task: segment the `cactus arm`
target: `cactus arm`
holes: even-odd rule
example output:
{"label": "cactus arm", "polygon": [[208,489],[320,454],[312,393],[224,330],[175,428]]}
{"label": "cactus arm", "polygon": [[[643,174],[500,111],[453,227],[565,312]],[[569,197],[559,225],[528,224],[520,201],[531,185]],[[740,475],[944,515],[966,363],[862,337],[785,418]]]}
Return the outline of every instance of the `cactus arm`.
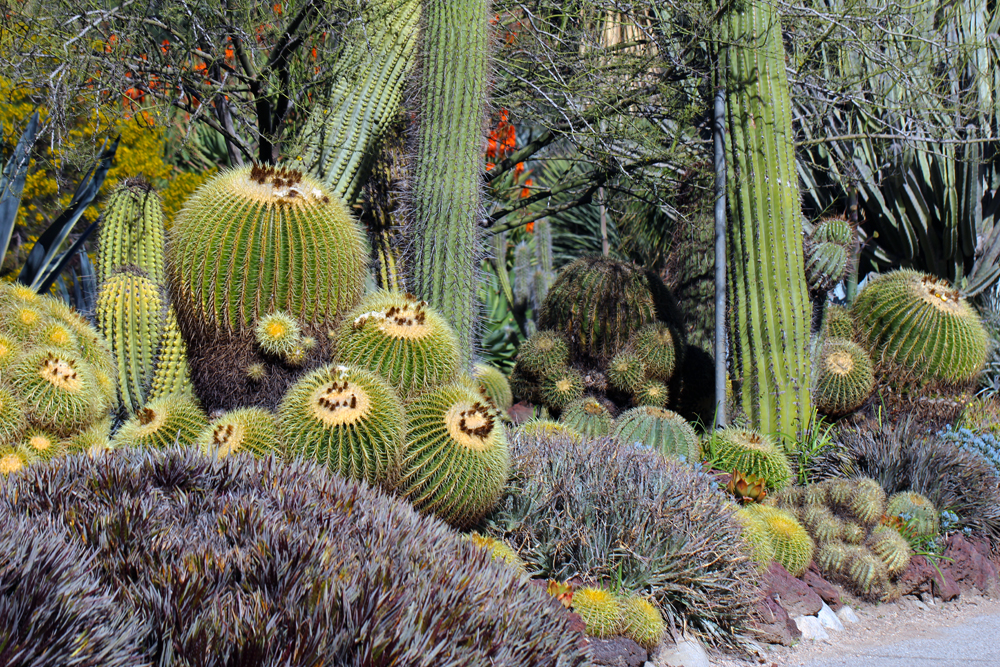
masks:
{"label": "cactus arm", "polygon": [[338,62],[338,72],[327,102],[314,110],[301,136],[299,148],[292,154],[299,155],[306,170],[327,186],[333,194],[350,204],[357,199],[374,159],[378,143],[395,118],[402,98],[404,82],[413,58],[421,6],[420,0],[373,0],[366,9],[362,20],[357,22],[345,37],[345,50]]}
{"label": "cactus arm", "polygon": [[728,122],[731,138],[727,153],[729,192],[728,202],[731,215],[729,257],[734,339],[737,362],[743,378],[742,404],[753,424],[762,431],[794,435],[808,424],[811,409],[809,341],[810,308],[804,271],[798,190],[791,122],[791,105],[778,15],[766,4],[756,0],[744,0],[729,4],[724,10],[721,73],[727,93]]}
{"label": "cactus arm", "polygon": [[420,58],[420,90],[418,94],[418,125],[416,137],[416,157],[409,194],[415,237],[412,267],[415,289],[419,295],[444,314],[460,335],[465,365],[471,363],[477,307],[476,279],[480,252],[479,224],[481,215],[482,148],[484,141],[484,118],[489,48],[489,0],[431,0],[424,5]]}
{"label": "cactus arm", "polygon": [[193,390],[189,376],[186,346],[181,335],[174,310],[172,306],[168,310],[159,351],[157,355],[153,377],[148,400],[153,400],[169,394],[193,396]]}

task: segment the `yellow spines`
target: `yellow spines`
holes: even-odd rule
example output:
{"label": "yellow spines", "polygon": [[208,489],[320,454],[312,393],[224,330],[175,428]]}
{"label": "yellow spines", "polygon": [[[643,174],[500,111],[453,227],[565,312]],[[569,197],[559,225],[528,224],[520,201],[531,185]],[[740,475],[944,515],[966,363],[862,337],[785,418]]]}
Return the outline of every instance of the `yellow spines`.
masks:
{"label": "yellow spines", "polygon": [[533,438],[542,438],[563,437],[568,438],[576,442],[582,442],[583,436],[579,431],[564,423],[548,419],[537,418],[528,420],[520,425],[514,430],[514,434],[524,437]]}
{"label": "yellow spines", "polygon": [[280,444],[274,415],[269,411],[259,408],[251,407],[234,410],[223,415],[203,429],[194,444],[204,453],[221,459],[237,452],[248,452],[259,458],[271,455],[281,455],[283,452]]}
{"label": "yellow spines", "polygon": [[491,365],[483,363],[476,363],[473,368],[473,376],[480,384],[482,389],[498,409],[504,411],[509,410],[513,403],[512,391],[506,377],[500,370]]}
{"label": "yellow spines", "polygon": [[149,395],[150,400],[169,394],[193,396],[193,390],[190,379],[187,361],[187,349],[179,329],[175,312],[172,306],[168,310],[160,345],[155,364],[154,372]]}
{"label": "yellow spines", "polygon": [[0,385],[0,444],[8,444],[16,441],[26,426],[26,406],[19,396],[3,385]]}
{"label": "yellow spines", "polygon": [[29,455],[18,447],[11,445],[0,444],[0,478],[19,472],[21,470],[31,462]]}
{"label": "yellow spines", "polygon": [[204,413],[194,401],[184,396],[167,395],[148,402],[120,427],[111,443],[114,448],[133,447],[167,448],[175,445],[186,446],[192,445],[209,421]]}
{"label": "yellow spines", "polygon": [[622,633],[646,649],[651,650],[660,642],[666,630],[666,625],[661,614],[657,608],[646,599],[638,596],[630,596],[621,599],[619,605],[622,622]]}
{"label": "yellow spines", "polygon": [[781,564],[794,576],[800,576],[806,569],[812,559],[815,546],[813,540],[791,512],[775,508],[759,505],[751,505],[746,507],[750,513],[755,513],[766,526],[774,549],[774,559]]}
{"label": "yellow spines", "polygon": [[599,638],[606,638],[622,633],[623,623],[621,602],[617,596],[604,589],[592,587],[583,587],[574,591],[572,598],[572,610],[580,615],[585,624],[587,634]]}
{"label": "yellow spines", "polygon": [[74,354],[51,348],[34,348],[25,354],[10,370],[11,386],[16,387],[26,408],[29,420],[41,427],[49,428],[59,435],[67,435],[87,425],[95,419],[106,405],[102,400],[91,366]]}
{"label": "yellow spines", "polygon": [[68,449],[68,444],[63,438],[48,430],[35,427],[31,427],[24,432],[20,439],[19,448],[28,454],[31,460],[48,461],[65,453]]}
{"label": "yellow spines", "polygon": [[467,539],[477,546],[482,547],[490,551],[492,560],[502,562],[509,566],[521,574],[526,575],[527,573],[526,566],[515,550],[510,547],[506,542],[499,540],[473,532],[468,535]]}
{"label": "yellow spines", "polygon": [[105,205],[100,230],[96,260],[97,277],[100,282],[108,280],[114,271],[125,265],[134,265],[142,269],[154,283],[162,284],[164,280],[164,221],[160,198],[150,185],[141,177],[125,178],[110,194]]}

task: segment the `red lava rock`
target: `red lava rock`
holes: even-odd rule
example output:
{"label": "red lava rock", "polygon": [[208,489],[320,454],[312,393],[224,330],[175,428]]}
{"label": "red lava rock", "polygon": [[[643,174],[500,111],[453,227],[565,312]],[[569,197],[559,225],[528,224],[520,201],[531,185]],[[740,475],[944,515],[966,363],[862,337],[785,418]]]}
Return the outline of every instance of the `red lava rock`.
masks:
{"label": "red lava rock", "polygon": [[794,641],[801,638],[801,632],[785,610],[774,598],[768,595],[757,602],[754,607],[753,614],[754,621],[753,626],[755,634],[765,641],[774,644],[779,644],[790,647]]}
{"label": "red lava rock", "polygon": [[531,419],[533,415],[533,408],[532,404],[525,402],[518,402],[508,409],[508,415],[515,427]]}
{"label": "red lava rock", "polygon": [[948,537],[941,567],[964,590],[974,589],[984,593],[992,593],[997,585],[997,568],[988,558],[988,550],[985,554],[961,534],[955,534]]}
{"label": "red lava rock", "polygon": [[623,637],[615,637],[606,639],[592,638],[588,639],[588,647],[587,654],[593,665],[617,667],[624,665],[628,667],[643,667],[648,657],[647,651],[631,639]]}
{"label": "red lava rock", "polygon": [[815,615],[822,609],[823,599],[804,582],[791,576],[785,568],[776,562],[772,562],[763,577],[764,584],[766,589],[766,595],[774,597],[792,618],[802,615]]}
{"label": "red lava rock", "polygon": [[799,578],[805,583],[814,591],[818,594],[821,599],[834,611],[838,611],[843,605],[841,598],[841,594],[838,588],[824,578],[819,570],[814,563],[811,563],[807,571]]}
{"label": "red lava rock", "polygon": [[960,596],[961,589],[950,572],[939,565],[940,571],[923,556],[914,556],[911,560],[910,564],[899,579],[900,594],[905,595],[909,594],[930,593],[947,602]]}

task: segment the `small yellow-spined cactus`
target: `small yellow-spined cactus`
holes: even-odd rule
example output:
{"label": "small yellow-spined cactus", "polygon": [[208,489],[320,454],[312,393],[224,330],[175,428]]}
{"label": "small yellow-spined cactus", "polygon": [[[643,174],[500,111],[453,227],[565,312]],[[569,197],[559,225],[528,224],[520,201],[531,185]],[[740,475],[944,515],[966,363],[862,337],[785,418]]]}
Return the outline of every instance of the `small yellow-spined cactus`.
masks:
{"label": "small yellow-spined cactus", "polygon": [[630,596],[620,601],[620,605],[622,621],[622,633],[646,649],[651,650],[658,645],[666,630],[666,625],[662,616],[658,609],[646,599],[638,596]]}
{"label": "small yellow-spined cactus", "polygon": [[896,518],[906,523],[907,528],[917,537],[924,537],[936,535],[939,530],[939,515],[937,510],[929,499],[922,495],[914,492],[904,492],[896,494],[889,498],[886,512],[888,516]]}
{"label": "small yellow-spined cactus", "polygon": [[21,437],[19,447],[26,452],[32,460],[48,461],[67,452],[67,444],[63,439],[51,432],[37,427],[27,429]]}
{"label": "small yellow-spined cactus", "polygon": [[274,415],[269,411],[261,408],[249,407],[228,412],[203,429],[195,444],[202,452],[220,459],[237,452],[248,452],[257,457],[282,454]]}
{"label": "small yellow-spined cactus", "polygon": [[582,374],[574,368],[566,366],[558,366],[547,371],[540,382],[540,391],[542,400],[546,406],[560,411],[569,403],[582,397],[584,388]]}
{"label": "small yellow-spined cactus", "polygon": [[913,552],[909,544],[893,526],[882,525],[874,528],[865,543],[872,553],[880,559],[890,576],[902,573],[910,563]]}
{"label": "small yellow-spined cactus", "polygon": [[473,377],[481,384],[481,388],[498,409],[505,411],[509,410],[513,403],[513,398],[511,389],[507,379],[501,371],[493,366],[483,363],[476,363],[473,368]]}
{"label": "small yellow-spined cactus", "polygon": [[757,514],[766,525],[774,550],[774,559],[782,565],[794,576],[800,576],[806,569],[812,559],[815,547],[813,540],[791,512],[775,508],[759,505],[751,505],[746,508],[751,512]]}
{"label": "small yellow-spined cactus", "polygon": [[519,436],[531,438],[542,438],[563,437],[568,438],[576,442],[580,442],[584,439],[581,433],[567,424],[549,419],[536,418],[527,421],[520,425],[514,430],[514,434]]}
{"label": "small yellow-spined cactus", "polygon": [[733,426],[718,431],[706,440],[706,456],[714,466],[727,472],[739,471],[743,473],[766,479],[768,489],[777,490],[786,487],[791,479],[791,469],[786,455],[775,440],[769,436],[753,430]]}
{"label": "small yellow-spined cactus", "polygon": [[617,353],[608,364],[607,373],[609,383],[614,387],[629,394],[634,394],[639,391],[646,376],[646,368],[638,354],[631,350],[626,349]]}
{"label": "small yellow-spined cactus", "polygon": [[542,330],[533,334],[520,346],[517,357],[517,365],[527,373],[541,376],[558,367],[565,366],[569,360],[569,350],[566,340],[561,334],[551,331]]}
{"label": "small yellow-spined cactus", "polygon": [[671,378],[678,366],[681,343],[678,335],[668,324],[661,322],[655,322],[644,326],[634,333],[629,340],[627,347],[635,352],[644,364],[647,374],[651,377],[665,382]]}
{"label": "small yellow-spined cactus", "polygon": [[12,445],[6,445],[0,444],[0,477],[5,477],[11,474],[18,472],[31,462],[29,455],[20,448]]}
{"label": "small yellow-spined cactus", "polygon": [[74,435],[68,442],[68,452],[73,453],[86,453],[93,456],[100,452],[111,450],[111,432],[112,418],[108,416],[94,423],[90,426]]}
{"label": "small yellow-spined cactus", "polygon": [[167,448],[175,445],[188,446],[193,444],[208,422],[207,418],[199,406],[190,397],[167,395],[157,399],[150,401],[119,428],[112,441],[113,448],[130,447]]}
{"label": "small yellow-spined cactus", "polygon": [[640,385],[639,389],[636,393],[634,399],[636,405],[662,408],[666,406],[669,400],[669,390],[666,384],[657,380],[648,380]]}
{"label": "small yellow-spined cactus", "polygon": [[503,562],[521,574],[526,574],[526,566],[523,560],[519,556],[516,551],[503,541],[499,540],[473,532],[467,536],[470,541],[477,546],[482,547],[489,550],[493,560]]}
{"label": "small yellow-spined cactus", "polygon": [[279,311],[264,316],[259,319],[255,328],[255,335],[257,343],[264,352],[279,357],[285,357],[302,347],[302,332],[299,323],[292,317],[286,313]]}
{"label": "small yellow-spined cactus", "polygon": [[585,632],[589,635],[600,638],[605,638],[620,634],[623,628],[623,623],[621,603],[618,597],[609,591],[600,588],[584,587],[574,591],[572,599],[572,610],[580,615],[586,627]]}
{"label": "small yellow-spined cactus", "polygon": [[766,569],[774,558],[774,548],[768,526],[759,513],[751,510],[745,506],[736,510],[733,515],[742,527],[742,534],[750,548],[750,556],[759,569]]}
{"label": "small yellow-spined cactus", "polygon": [[23,401],[9,389],[0,384],[0,444],[8,444],[15,441],[19,437],[26,425],[26,407]]}

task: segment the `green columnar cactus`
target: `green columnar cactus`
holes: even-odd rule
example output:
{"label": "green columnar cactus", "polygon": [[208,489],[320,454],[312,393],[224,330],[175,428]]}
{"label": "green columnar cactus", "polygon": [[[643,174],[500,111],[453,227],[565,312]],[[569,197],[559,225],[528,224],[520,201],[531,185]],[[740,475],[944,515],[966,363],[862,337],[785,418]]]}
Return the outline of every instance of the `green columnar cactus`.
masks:
{"label": "green columnar cactus", "polygon": [[109,196],[104,208],[96,259],[97,280],[102,283],[110,279],[116,270],[127,265],[138,266],[155,284],[164,284],[164,220],[159,197],[142,177],[125,178]]}
{"label": "green columnar cactus", "polygon": [[208,423],[206,415],[191,398],[184,396],[166,395],[158,399],[149,401],[119,428],[112,440],[112,448],[133,447],[162,449],[176,446],[191,446]]}
{"label": "green columnar cactus", "polygon": [[613,434],[616,438],[628,442],[641,442],[667,456],[676,457],[693,464],[699,462],[699,445],[697,435],[692,427],[679,415],[669,410],[652,407],[638,407],[622,413],[614,424]]}
{"label": "green columnar cactus", "polygon": [[463,364],[470,365],[476,326],[477,298],[476,277],[480,256],[481,179],[490,40],[489,23],[492,17],[488,0],[430,0],[423,3],[418,64],[420,78],[416,108],[415,161],[410,180],[409,200],[414,229],[413,279],[417,294],[441,312],[458,333]]}
{"label": "green columnar cactus", "polygon": [[867,353],[858,345],[846,339],[834,338],[827,338],[817,360],[817,379],[813,397],[815,406],[820,413],[835,417],[845,415],[859,408],[870,395],[874,387],[874,371]]}
{"label": "green columnar cactus", "polygon": [[678,334],[668,325],[664,323],[653,323],[642,327],[629,338],[627,347],[635,352],[644,365],[648,376],[666,382],[672,377],[680,359],[682,350],[682,343]]}
{"label": "green columnar cactus", "polygon": [[221,459],[231,454],[239,452],[248,452],[259,458],[271,455],[279,455],[283,453],[279,441],[277,426],[272,412],[259,408],[251,407],[236,410],[226,413],[202,430],[194,444],[204,453]]}
{"label": "green columnar cactus", "polygon": [[607,408],[599,401],[592,397],[585,397],[568,403],[560,418],[561,422],[588,438],[602,437],[610,433],[612,426],[613,418]]}
{"label": "green columnar cactus", "polygon": [[621,611],[622,625],[622,633],[643,647],[650,651],[658,645],[666,630],[666,625],[660,611],[646,599],[638,596],[631,596],[620,600],[619,605]]}
{"label": "green columnar cactus", "polygon": [[474,524],[492,509],[503,493],[510,470],[508,443],[497,413],[480,399],[478,393],[464,383],[456,383],[439,388],[416,399],[407,409],[408,427],[399,490],[420,511],[433,513],[456,527]]}
{"label": "green columnar cactus", "polygon": [[538,327],[563,333],[570,344],[571,357],[575,360],[604,364],[623,348],[630,337],[646,325],[660,322],[679,324],[681,319],[671,294],[656,275],[629,264],[605,257],[584,257],[573,262],[562,269],[553,283],[542,307]]}
{"label": "green columnar cactus", "polygon": [[328,365],[306,375],[290,388],[279,409],[279,430],[290,455],[311,459],[327,466],[334,473],[390,488],[395,484],[401,460],[405,420],[401,401],[388,383],[373,372],[355,367]]}
{"label": "green columnar cactus", "polygon": [[328,75],[333,84],[323,102],[316,106],[300,136],[300,145],[289,152],[338,199],[353,204],[358,197],[370,171],[377,147],[397,117],[408,72],[412,66],[421,6],[419,0],[374,0],[364,4],[360,19],[349,24],[340,42],[342,53]]}
{"label": "green columnar cactus", "polygon": [[646,376],[646,369],[638,354],[631,350],[625,349],[616,354],[609,363],[607,369],[608,382],[614,387],[629,394],[635,394],[640,391]]}
{"label": "green columnar cactus", "polygon": [[730,427],[716,432],[706,440],[706,457],[713,467],[728,472],[738,471],[765,479],[769,490],[777,490],[786,487],[791,479],[791,471],[786,454],[770,437],[754,430],[735,427]]}
{"label": "green columnar cactus", "polygon": [[483,363],[476,363],[473,368],[473,376],[480,385],[485,394],[494,404],[497,408],[503,411],[509,410],[513,404],[513,398],[511,388],[506,378],[500,370],[491,365]]}
{"label": "green columnar cactus", "polygon": [[760,505],[748,505],[747,510],[757,514],[767,527],[774,548],[775,560],[783,566],[794,576],[799,576],[805,571],[812,559],[815,547],[813,540],[792,513],[777,508]]}
{"label": "green columnar cactus", "polygon": [[579,614],[585,625],[585,633],[591,636],[601,638],[607,638],[621,633],[623,626],[622,610],[620,600],[612,593],[603,589],[591,587],[584,587],[574,591],[572,599],[572,610]]}
{"label": "green columnar cactus", "polygon": [[851,310],[866,347],[874,360],[888,362],[904,373],[927,379],[934,378],[950,382],[968,380],[982,369],[986,359],[988,336],[977,313],[946,280],[911,270],[897,270],[872,279],[858,296]]}
{"label": "green columnar cactus", "polygon": [[515,302],[522,303],[527,303],[531,296],[533,287],[533,270],[531,249],[527,242],[521,241],[514,246],[514,267],[512,284]]}
{"label": "green columnar cactus", "polygon": [[825,323],[826,331],[825,336],[828,338],[839,338],[849,340],[854,340],[854,322],[849,309],[844,306],[828,304],[825,310]]}
{"label": "green columnar cactus", "polygon": [[731,219],[727,244],[731,342],[741,387],[741,404],[753,427],[765,433],[799,434],[809,423],[812,414],[809,352],[811,308],[805,275],[791,107],[779,15],[772,5],[762,0],[745,0],[720,4],[720,86],[726,91],[729,137],[726,149],[728,200]]}
{"label": "green columnar cactus", "polygon": [[96,419],[106,404],[102,402],[92,367],[75,354],[51,348],[42,347],[29,350],[9,371],[9,381],[26,407],[29,422],[51,430],[58,435],[66,436],[86,426]]}
{"label": "green columnar cactus", "polygon": [[153,282],[138,267],[122,267],[114,272],[101,286],[97,300],[97,322],[102,333],[111,344],[113,355],[117,363],[120,404],[127,415],[134,415],[148,400],[161,339],[166,326],[167,302],[158,285]]}
{"label": "green columnar cactus", "polygon": [[149,394],[149,399],[155,399],[168,394],[185,395],[192,396],[192,389],[187,362],[187,350],[178,325],[175,311],[172,306],[168,310],[160,346],[155,365],[153,377]]}
{"label": "green columnar cactus", "polygon": [[584,388],[583,378],[580,372],[574,368],[566,366],[558,366],[546,372],[541,381],[539,389],[542,402],[547,406],[556,410],[562,410],[569,403],[582,397]]}
{"label": "green columnar cactus", "polygon": [[451,380],[458,371],[459,355],[459,340],[446,320],[425,302],[408,295],[381,291],[366,297],[340,324],[333,337],[336,350],[336,358],[343,363],[371,370],[384,378],[406,399]]}
{"label": "green columnar cactus", "polygon": [[882,525],[874,528],[865,543],[872,553],[880,559],[885,567],[888,574],[892,576],[902,573],[910,563],[913,552],[909,544],[894,527]]}
{"label": "green columnar cactus", "polygon": [[217,175],[192,194],[171,230],[168,246],[168,277],[182,329],[189,342],[197,335],[215,336],[222,333],[251,332],[257,321],[274,310],[283,310],[303,324],[331,325],[356,303],[363,290],[365,255],[363,234],[343,204],[328,194],[321,184],[297,171],[282,168],[253,166],[234,169]]}
{"label": "green columnar cactus", "polygon": [[531,374],[541,376],[558,367],[565,366],[569,360],[569,347],[563,335],[557,332],[541,330],[531,335],[519,348],[516,363],[525,371]]}
{"label": "green columnar cactus", "polygon": [[932,502],[923,495],[913,492],[901,492],[890,497],[887,504],[886,515],[897,518],[904,522],[916,537],[929,537],[938,534],[940,525],[939,514]]}

